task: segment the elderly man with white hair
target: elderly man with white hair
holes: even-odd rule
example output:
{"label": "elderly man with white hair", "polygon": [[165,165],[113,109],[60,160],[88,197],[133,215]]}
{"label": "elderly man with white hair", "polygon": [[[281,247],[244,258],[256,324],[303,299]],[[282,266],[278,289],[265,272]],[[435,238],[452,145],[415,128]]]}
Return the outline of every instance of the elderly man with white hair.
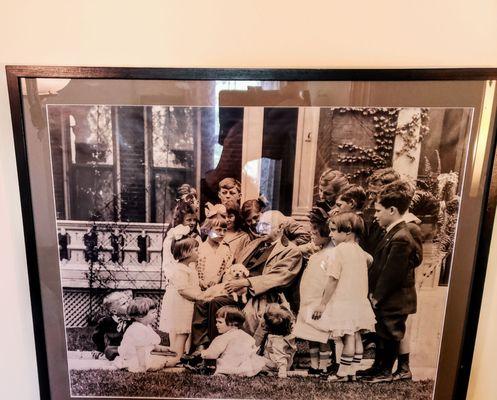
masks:
{"label": "elderly man with white hair", "polygon": [[244,264],[250,272],[250,276],[245,279],[228,282],[226,288],[229,293],[246,286],[252,296],[244,309],[247,319],[244,327],[249,333],[254,334],[263,315],[267,303],[277,301],[279,293],[292,283],[300,271],[302,264],[302,255],[299,249],[282,234],[287,224],[287,219],[281,212],[274,210],[262,214],[257,227],[258,232],[262,237],[251,242],[241,253],[236,262]]}
{"label": "elderly man with white hair", "polygon": [[[302,255],[299,249],[282,234],[286,224],[286,218],[281,212],[272,210],[262,214],[256,229],[262,236],[250,242],[234,262],[244,264],[250,273],[249,277],[228,282],[225,287],[227,291],[231,293],[241,288],[247,288],[250,295],[247,303],[244,308],[246,316],[246,322],[244,328],[249,334],[254,335],[262,319],[267,302],[277,302],[279,293],[292,284],[293,280],[297,277],[302,266]],[[195,308],[192,327],[192,345],[205,347],[217,334],[215,327],[215,315],[218,308],[229,303],[233,305],[233,299],[230,295],[216,298],[210,302],[197,302]]]}

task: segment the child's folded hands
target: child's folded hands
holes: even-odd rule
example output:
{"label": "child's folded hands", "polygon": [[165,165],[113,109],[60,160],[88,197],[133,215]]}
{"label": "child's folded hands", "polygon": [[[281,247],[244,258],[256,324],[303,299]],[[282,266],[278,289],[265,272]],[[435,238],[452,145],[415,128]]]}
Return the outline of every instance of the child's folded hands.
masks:
{"label": "child's folded hands", "polygon": [[94,349],[91,353],[92,357],[95,359],[100,359],[105,358],[105,354],[99,351],[95,350]]}
{"label": "child's folded hands", "polygon": [[321,317],[324,311],[326,306],[322,304],[319,304],[314,310],[314,311],[312,315],[312,319],[315,320],[319,320]]}

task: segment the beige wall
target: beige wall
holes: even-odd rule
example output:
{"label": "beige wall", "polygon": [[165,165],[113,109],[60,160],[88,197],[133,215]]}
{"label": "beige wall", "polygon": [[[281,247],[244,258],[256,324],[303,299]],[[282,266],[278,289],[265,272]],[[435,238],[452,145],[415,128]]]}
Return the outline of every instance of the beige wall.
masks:
{"label": "beige wall", "polygon": [[494,227],[492,237],[492,247],[490,252],[488,265],[481,311],[471,375],[467,398],[471,400],[478,400],[495,399],[497,396],[497,383],[495,367],[495,361],[497,358],[497,344],[496,340],[497,334],[497,244],[497,218],[494,222]]}
{"label": "beige wall", "polygon": [[[380,67],[497,67],[497,25],[495,19],[497,4],[496,0],[482,0],[477,3],[459,0],[420,1],[368,0],[352,1],[318,0],[296,3],[294,7],[287,1],[250,0],[245,2],[222,0],[215,1],[153,0],[141,2],[106,0],[42,1],[29,0],[19,1],[5,0],[1,2],[0,21],[0,184],[1,257],[0,302],[3,311],[0,332],[0,398],[37,399],[36,370],[18,191],[4,64],[145,66],[212,67]],[[484,335],[477,350],[476,375],[472,381],[471,398],[481,400],[494,398],[496,386],[491,362],[497,355],[497,336],[497,324],[488,317],[497,314],[497,272],[495,264],[486,281],[482,331]],[[491,251],[497,256],[497,242]]]}

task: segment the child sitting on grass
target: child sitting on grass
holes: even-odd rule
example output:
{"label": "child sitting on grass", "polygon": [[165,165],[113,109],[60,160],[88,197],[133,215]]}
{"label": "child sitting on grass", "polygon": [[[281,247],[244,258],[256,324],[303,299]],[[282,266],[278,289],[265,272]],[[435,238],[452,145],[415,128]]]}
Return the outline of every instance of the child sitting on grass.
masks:
{"label": "child sitting on grass", "polygon": [[264,328],[266,332],[259,353],[263,355],[266,359],[266,365],[265,370],[272,372],[277,372],[279,378],[287,378],[287,372],[291,367],[293,363],[293,359],[297,349],[295,340],[295,336],[291,333],[294,319],[294,316],[290,309],[290,306],[283,294],[279,294],[283,304],[273,303],[269,303],[264,314]]}
{"label": "child sitting on grass", "polygon": [[127,316],[127,307],[132,297],[131,291],[127,291],[118,291],[108,294],[103,300],[103,307],[109,314],[98,321],[92,336],[93,341],[96,346],[96,350],[91,353],[94,358],[106,358],[112,361],[118,356],[118,347],[121,343],[124,333],[131,323]]}
{"label": "child sitting on grass", "polygon": [[154,331],[151,325],[157,318],[157,305],[151,298],[138,297],[131,301],[127,309],[127,313],[133,321],[124,334],[121,344],[118,349],[119,356],[116,360],[116,365],[121,368],[126,368],[131,372],[144,372],[150,370],[157,370],[162,368],[166,365],[167,357],[160,355],[151,354],[152,351],[165,352],[169,351],[168,347],[160,345],[161,339],[159,335]]}
{"label": "child sitting on grass", "polygon": [[250,377],[258,374],[266,364],[266,360],[256,354],[257,350],[254,338],[241,329],[245,321],[245,316],[243,312],[236,307],[228,306],[223,306],[216,312],[216,327],[221,336],[217,336],[206,350],[201,351],[200,355],[205,360],[216,360],[216,369],[215,374],[234,375]]}

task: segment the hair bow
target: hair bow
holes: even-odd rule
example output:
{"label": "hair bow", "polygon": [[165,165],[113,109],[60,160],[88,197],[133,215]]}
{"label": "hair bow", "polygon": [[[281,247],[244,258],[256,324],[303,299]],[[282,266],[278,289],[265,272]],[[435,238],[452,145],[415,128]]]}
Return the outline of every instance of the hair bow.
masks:
{"label": "hair bow", "polygon": [[179,240],[187,236],[190,232],[190,227],[185,225],[180,224],[173,228],[168,232],[168,236],[169,236],[175,240]]}
{"label": "hair bow", "polygon": [[205,212],[206,218],[210,218],[213,217],[217,215],[226,216],[227,212],[226,207],[222,204],[220,204],[212,205],[209,201],[206,205]]}

